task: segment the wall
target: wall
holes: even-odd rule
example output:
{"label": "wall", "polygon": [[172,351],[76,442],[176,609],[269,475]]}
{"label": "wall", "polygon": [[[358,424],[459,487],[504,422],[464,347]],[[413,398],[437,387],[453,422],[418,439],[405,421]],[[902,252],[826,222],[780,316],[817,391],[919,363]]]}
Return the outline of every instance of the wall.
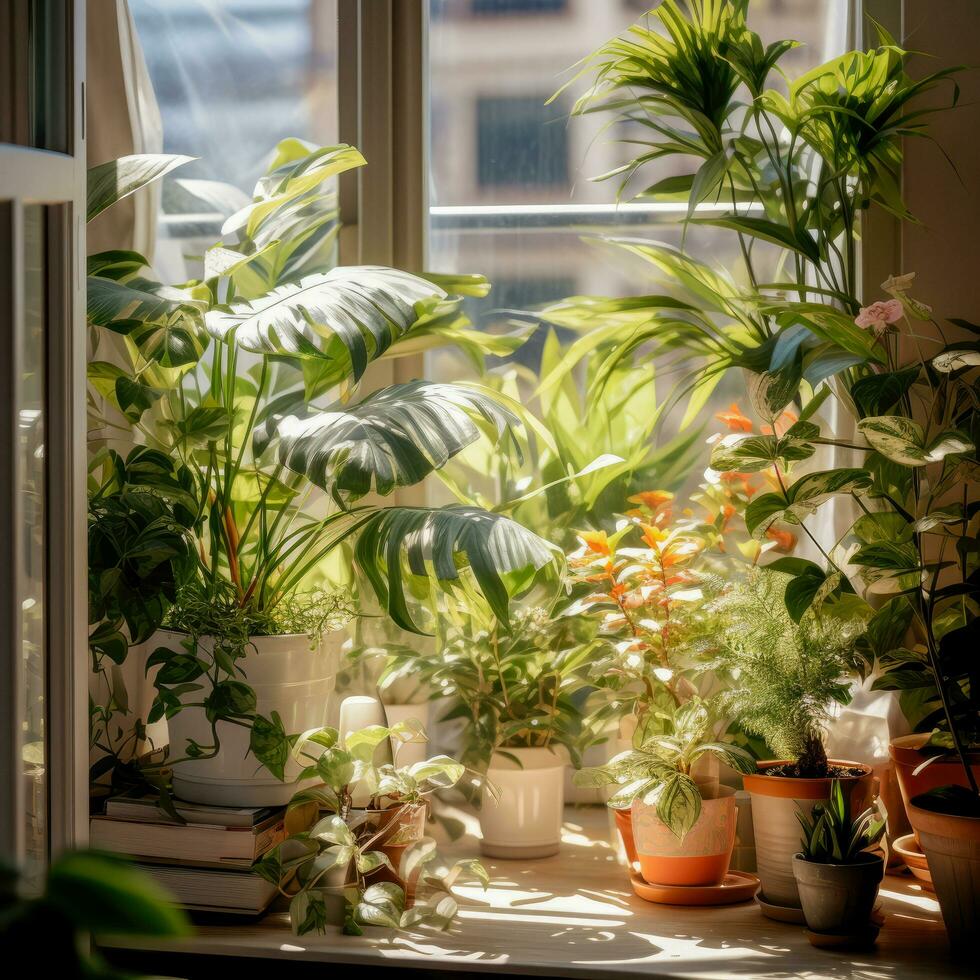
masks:
{"label": "wall", "polygon": [[[934,71],[945,65],[974,65],[960,76],[960,106],[933,119],[932,131],[941,148],[923,139],[907,139],[904,181],[905,202],[922,225],[907,225],[901,230],[901,271],[917,272],[915,295],[932,305],[938,317],[956,316],[980,323],[980,263],[977,256],[980,239],[980,68],[980,2],[976,0],[904,0],[904,36],[907,49],[931,53],[932,58],[917,58],[911,71]],[[954,161],[959,179],[945,159],[942,150]]]}

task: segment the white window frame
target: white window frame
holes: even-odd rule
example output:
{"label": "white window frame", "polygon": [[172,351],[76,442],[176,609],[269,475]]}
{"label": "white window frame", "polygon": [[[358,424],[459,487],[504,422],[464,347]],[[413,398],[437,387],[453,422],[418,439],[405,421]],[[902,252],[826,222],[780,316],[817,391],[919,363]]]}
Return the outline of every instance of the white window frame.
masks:
{"label": "white window frame", "polygon": [[[47,332],[45,449],[46,457],[46,673],[45,738],[48,854],[53,855],[86,839],[88,814],[87,599],[85,416],[85,144],[84,140],[85,0],[69,0],[65,44],[68,55],[68,154],[10,144],[0,144],[0,317],[8,327],[0,335],[0,468],[0,503],[7,522],[0,530],[0,834],[0,854],[18,864],[24,857],[25,784],[22,761],[24,676],[21,643],[22,562],[19,547],[21,513],[17,429],[22,383],[19,358],[25,328],[24,293],[24,205],[41,204],[46,207]],[[25,57],[15,68],[14,85],[27,85],[30,68]]]}

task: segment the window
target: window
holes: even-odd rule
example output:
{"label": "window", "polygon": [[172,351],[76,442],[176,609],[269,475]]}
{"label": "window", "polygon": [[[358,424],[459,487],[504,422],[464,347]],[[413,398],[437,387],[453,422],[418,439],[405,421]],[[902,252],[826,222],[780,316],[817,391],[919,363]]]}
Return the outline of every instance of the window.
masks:
{"label": "window", "polygon": [[[578,2],[541,4],[463,0],[431,0],[428,57],[430,135],[428,269],[450,272],[480,272],[494,285],[489,296],[469,304],[481,329],[503,330],[505,319],[492,311],[542,305],[573,294],[625,295],[642,292],[650,283],[648,267],[595,244],[597,235],[627,234],[681,245],[683,231],[675,218],[687,205],[616,204],[617,182],[589,179],[623,163],[623,149],[604,137],[602,116],[568,119],[568,110],[587,80],[569,92],[566,101],[545,105],[548,98],[570,74],[569,70],[602,41],[626,30],[651,4]],[[848,10],[844,0],[755,0],[752,23],[766,42],[791,35],[804,43],[786,55],[786,66],[796,73],[843,49]],[[702,259],[724,265],[734,262],[736,245],[728,235],[704,227],[688,230],[684,243]],[[465,363],[446,351],[429,355],[428,374],[445,379],[467,373]],[[552,16],[530,21],[524,14],[546,5]],[[473,19],[475,8],[493,8],[494,18]],[[531,342],[520,358],[528,364],[539,344]],[[731,400],[738,392],[719,389],[715,398]],[[663,164],[651,180],[672,175]]]}
{"label": "window", "polygon": [[529,97],[480,97],[477,101],[477,140],[478,182],[481,187],[520,185],[566,185],[568,180],[568,152],[566,134],[559,108],[544,106],[549,93],[545,92]]}
{"label": "window", "polygon": [[[163,152],[187,154],[199,158],[164,183],[157,258],[161,273],[177,281],[190,275],[180,267],[187,256],[197,254],[219,236],[222,218],[245,203],[275,144],[286,137],[299,137],[322,145],[337,142],[336,48],[337,0],[133,0],[130,4],[145,57],[154,97],[161,113]],[[228,182],[248,197],[225,195],[224,210],[216,212],[214,199],[205,202],[186,191],[186,178]]]}

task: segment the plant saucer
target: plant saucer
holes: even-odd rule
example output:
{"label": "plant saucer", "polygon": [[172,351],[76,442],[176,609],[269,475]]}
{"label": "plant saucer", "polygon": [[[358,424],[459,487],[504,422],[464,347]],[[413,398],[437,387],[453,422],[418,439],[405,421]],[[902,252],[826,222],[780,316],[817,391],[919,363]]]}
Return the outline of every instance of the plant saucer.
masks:
{"label": "plant saucer", "polygon": [[799,925],[807,924],[801,907],[787,906],[770,902],[761,892],[755,897],[764,915],[775,921]]}
{"label": "plant saucer", "polygon": [[874,946],[881,928],[872,922],[859,932],[843,934],[815,932],[809,929],[803,930],[812,945],[818,948],[859,949],[865,949]]}
{"label": "plant saucer", "polygon": [[729,871],[718,885],[682,886],[647,883],[639,874],[632,872],[630,876],[632,887],[636,895],[646,901],[662,904],[689,906],[714,906],[734,904],[751,900],[760,886],[760,880],[753,874],[742,871]]}
{"label": "plant saucer", "polygon": [[932,879],[927,860],[913,833],[898,838],[892,843],[893,850],[900,856],[916,879],[926,888],[933,892]]}

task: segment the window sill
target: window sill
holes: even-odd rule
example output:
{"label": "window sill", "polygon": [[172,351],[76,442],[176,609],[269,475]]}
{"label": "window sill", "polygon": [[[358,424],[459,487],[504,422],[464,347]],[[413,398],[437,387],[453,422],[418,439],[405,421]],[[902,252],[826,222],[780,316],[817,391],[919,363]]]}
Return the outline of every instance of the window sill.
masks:
{"label": "window sill", "polygon": [[[257,970],[262,961],[275,959],[278,972],[288,963],[287,975],[303,975],[318,963],[357,964],[362,978],[393,969],[443,977],[468,974],[601,978],[679,977],[687,978],[760,978],[802,975],[813,977],[895,975],[910,980],[974,975],[965,967],[951,965],[937,902],[906,876],[887,875],[881,887],[880,906],[886,918],[875,949],[869,952],[836,952],[812,948],[800,927],[764,919],[755,902],[716,908],[688,908],[648,904],[632,895],[613,848],[611,824],[604,808],[568,807],[561,855],[531,862],[484,860],[493,878],[490,889],[460,888],[460,915],[450,934],[431,932],[399,933],[369,928],[364,936],[292,936],[285,914],[270,914],[255,923],[200,925],[194,938],[180,943],[150,944],[124,940],[102,945],[110,961],[160,974],[172,970],[185,977],[214,976],[215,957],[235,959]],[[476,843],[469,834],[444,852],[475,855]]]}

